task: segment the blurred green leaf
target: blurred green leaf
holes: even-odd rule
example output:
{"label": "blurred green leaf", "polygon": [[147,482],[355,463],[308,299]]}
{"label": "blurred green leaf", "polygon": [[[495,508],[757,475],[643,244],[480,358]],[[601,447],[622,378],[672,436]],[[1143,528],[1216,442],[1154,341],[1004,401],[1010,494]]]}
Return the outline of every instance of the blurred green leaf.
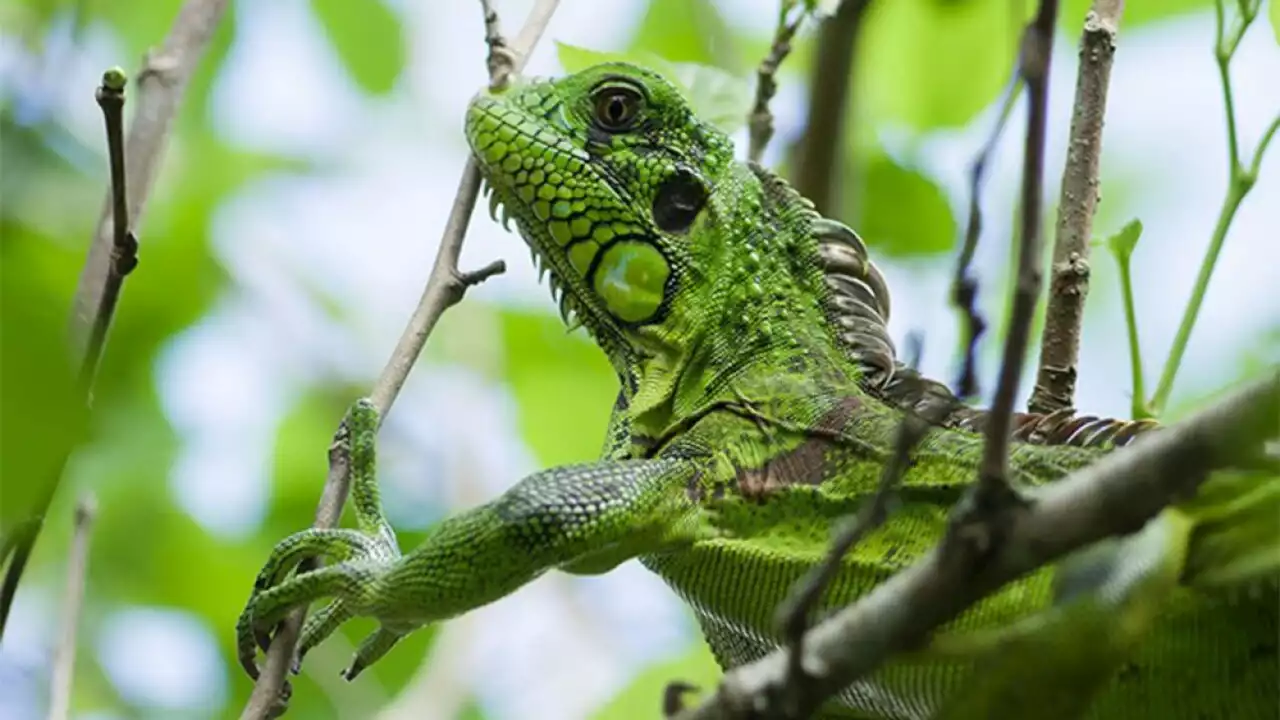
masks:
{"label": "blurred green leaf", "polygon": [[57,480],[59,463],[82,438],[86,419],[84,404],[73,384],[77,368],[73,367],[67,337],[65,303],[53,301],[56,296],[50,291],[48,275],[33,271],[48,241],[31,230],[0,220],[0,329],[0,449],[0,535],[12,531],[16,524],[28,518],[50,483]]}
{"label": "blurred green leaf", "polygon": [[329,39],[352,78],[365,92],[372,94],[385,94],[393,88],[404,67],[406,55],[403,34],[399,17],[386,3],[379,0],[352,2],[348,0],[311,0],[312,9],[324,27]]}
{"label": "blurred green leaf", "polygon": [[1270,0],[1269,5],[1269,18],[1276,41],[1280,45],[1280,0]]}
{"label": "blurred green leaf", "polygon": [[605,428],[618,390],[617,377],[603,353],[581,333],[569,335],[559,317],[548,313],[503,309],[499,314],[504,347],[505,377],[518,403],[518,425],[522,436],[529,444],[541,467],[546,467],[598,459],[603,445]]}
{"label": "blurred green leaf", "polygon": [[660,74],[680,88],[698,117],[730,134],[744,125],[751,105],[753,88],[746,79],[737,77],[717,67],[696,63],[675,63],[651,52],[640,50],[624,53],[597,51],[557,42],[558,58],[565,73],[574,73],[601,63],[612,62],[626,62],[648,68]]}
{"label": "blurred green leaf", "polygon": [[632,39],[628,50],[650,52],[674,62],[689,62],[716,66],[733,73],[743,73],[749,68],[743,57],[734,34],[726,24],[715,3],[708,0],[650,0],[647,11]]}
{"label": "blurred green leaf", "polygon": [[[1210,10],[1213,6],[1213,0],[1161,0],[1157,2],[1128,2],[1124,4],[1123,15],[1120,25],[1122,36],[1129,30],[1148,24],[1177,18],[1191,13]],[[1059,27],[1074,42],[1078,40],[1087,13],[1094,0],[1065,0],[1059,18]]]}
{"label": "blurred green leaf", "polygon": [[963,126],[996,99],[1014,67],[1022,17],[1011,12],[1007,0],[967,0],[963,2],[939,2],[935,0],[895,0],[889,3],[873,3],[868,13],[860,55],[855,65],[859,92],[874,117],[905,123],[917,130]]}
{"label": "blurred green leaf", "polygon": [[901,166],[886,154],[879,152],[867,160],[860,178],[862,183],[859,232],[870,246],[887,255],[910,256],[938,254],[951,250],[956,239],[957,225],[945,193],[933,180],[918,171]]}
{"label": "blurred green leaf", "polygon": [[1107,246],[1121,263],[1128,262],[1141,235],[1143,227],[1140,220],[1134,219],[1107,239]]}
{"label": "blurred green leaf", "polygon": [[641,672],[619,693],[609,702],[590,716],[592,720],[637,720],[641,718],[655,718],[659,716],[664,689],[671,682],[677,680],[691,684],[704,692],[712,692],[723,674],[705,642],[699,638],[690,650],[675,659],[650,666]]}

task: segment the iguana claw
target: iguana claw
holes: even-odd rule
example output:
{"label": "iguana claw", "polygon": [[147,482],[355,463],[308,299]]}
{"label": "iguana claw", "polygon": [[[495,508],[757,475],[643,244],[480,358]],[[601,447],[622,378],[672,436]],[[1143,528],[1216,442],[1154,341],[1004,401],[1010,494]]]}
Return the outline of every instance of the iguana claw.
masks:
{"label": "iguana claw", "polygon": [[[335,599],[309,618],[303,628],[291,669],[296,675],[307,652],[334,632],[345,621],[357,615],[379,616],[379,580],[402,558],[394,534],[383,516],[377,490],[374,444],[379,416],[372,403],[364,398],[353,405],[344,422],[340,448],[351,456],[352,502],[360,529],[310,529],[298,532],[277,544],[254,582],[253,590],[237,623],[238,661],[250,677],[258,678],[257,649],[268,650],[275,627],[290,611],[329,596]],[[400,623],[394,628],[382,627],[366,640],[347,674],[350,678],[388,650],[398,638],[417,626]],[[316,559],[337,563],[317,569],[309,566]]]}

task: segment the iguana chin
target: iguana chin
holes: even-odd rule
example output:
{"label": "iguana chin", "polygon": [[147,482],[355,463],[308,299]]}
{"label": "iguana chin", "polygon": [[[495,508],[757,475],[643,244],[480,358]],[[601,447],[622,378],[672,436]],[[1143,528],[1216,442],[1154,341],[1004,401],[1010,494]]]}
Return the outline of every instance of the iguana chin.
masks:
{"label": "iguana chin", "polygon": [[[727,669],[760,657],[779,645],[774,613],[800,577],[826,554],[832,527],[873,494],[903,410],[920,404],[894,389],[895,360],[882,323],[888,312],[888,292],[853,231],[820,216],[782,180],[757,165],[736,162],[729,138],[694,115],[678,88],[654,72],[626,64],[602,64],[561,80],[520,82],[504,92],[476,96],[467,113],[465,133],[505,221],[511,217],[549,277],[565,321],[582,325],[616,368],[621,387],[600,461],[535,472],[494,500],[439,522],[419,546],[403,556],[380,508],[374,469],[375,410],[363,400],[347,416],[358,529],[304,530],[280,542],[262,570],[237,628],[241,662],[256,676],[255,652],[289,609],[332,597],[304,626],[300,655],[353,616],[373,617],[381,627],[362,644],[347,675],[351,679],[412,630],[500,599],[550,569],[595,575],[634,557],[663,578],[692,609],[718,662]],[[931,717],[1274,718],[1278,705],[1276,557],[1277,484],[1226,478],[1133,535],[1008,585],[942,629],[935,641],[853,684],[823,708],[822,717],[907,718]],[[982,440],[972,429],[981,419],[933,384],[934,397],[954,405],[949,427],[933,430],[915,450],[890,519],[846,556],[822,608],[846,606],[936,544],[952,506],[974,478]],[[1147,426],[1097,419],[1076,422],[1025,416],[1021,427],[1058,429],[1014,444],[1008,465],[1020,489],[1049,483],[1130,439]],[[312,556],[331,561],[322,569],[295,573],[297,562]]]}

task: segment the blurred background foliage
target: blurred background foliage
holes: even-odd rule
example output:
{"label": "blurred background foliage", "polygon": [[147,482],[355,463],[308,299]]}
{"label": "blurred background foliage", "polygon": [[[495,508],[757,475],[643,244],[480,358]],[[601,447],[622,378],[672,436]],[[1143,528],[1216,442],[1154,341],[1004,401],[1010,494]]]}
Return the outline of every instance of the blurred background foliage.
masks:
{"label": "blurred background foliage", "polygon": [[[467,97],[484,83],[480,15],[471,2],[413,3],[402,0],[303,0],[233,4],[188,90],[141,231],[141,265],[126,284],[87,424],[71,392],[65,337],[69,305],[107,184],[104,139],[92,89],[106,65],[131,66],[165,36],[181,3],[0,0],[0,429],[0,523],[9,528],[31,506],[61,449],[79,441],[34,556],[0,655],[0,719],[41,718],[75,497],[91,489],[98,501],[73,705],[78,718],[235,717],[252,687],[235,665],[232,628],[260,563],[276,540],[310,523],[325,468],[325,448],[346,404],[370,385],[417,297],[465,155],[459,120]],[[293,694],[293,717],[654,718],[661,686],[672,676],[710,685],[718,673],[685,614],[656,581],[630,566],[602,579],[547,578],[471,620],[416,634],[353,685],[337,675],[369,623],[355,622],[310,656]],[[925,369],[946,376],[956,331],[941,298],[965,203],[963,169],[989,125],[1030,4],[1000,0],[872,0],[858,44],[844,141],[835,214],[860,228],[894,288],[894,333],[924,327],[931,341]],[[581,334],[567,334],[523,258],[522,244],[477,213],[466,260],[504,256],[512,268],[446,315],[383,434],[385,493],[406,547],[448,510],[490,497],[533,468],[594,458],[617,385],[605,361]],[[1126,7],[1104,166],[1105,199],[1096,226],[1103,237],[1139,213],[1148,228],[1134,261],[1147,357],[1162,358],[1223,188],[1221,111],[1211,66],[1211,4],[1203,0],[1165,0]],[[751,92],[755,65],[768,49],[776,8],[770,0],[639,0],[609,5],[567,0],[530,67],[549,75],[595,51],[661,58],[684,68],[687,80],[730,122]],[[1174,413],[1280,360],[1280,306],[1260,279],[1276,265],[1277,204],[1247,200],[1219,274],[1187,362]],[[1086,334],[1080,405],[1094,412],[1126,413],[1127,368],[1114,267],[1098,252]],[[1249,138],[1272,116],[1280,23],[1274,0],[1237,63],[1240,121]],[[1001,315],[1018,150],[1005,142],[991,188],[982,267],[988,313]],[[771,163],[786,168],[804,126],[815,33],[808,29],[783,67]],[[1055,198],[1074,79],[1074,46],[1089,2],[1068,0],[1060,18],[1048,179]],[[1175,104],[1153,108],[1138,86],[1182,81],[1125,74],[1130,62],[1147,72],[1195,73]],[[497,3],[509,33],[517,29],[530,2]],[[1272,161],[1254,194],[1280,198]]]}

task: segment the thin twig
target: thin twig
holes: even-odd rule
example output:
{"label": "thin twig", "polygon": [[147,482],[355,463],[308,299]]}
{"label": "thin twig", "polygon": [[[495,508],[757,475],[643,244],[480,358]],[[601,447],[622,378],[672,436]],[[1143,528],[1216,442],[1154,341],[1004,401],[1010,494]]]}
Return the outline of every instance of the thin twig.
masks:
{"label": "thin twig", "polygon": [[1047,413],[1073,407],[1083,317],[1090,276],[1089,254],[1093,222],[1100,195],[1100,163],[1107,96],[1117,34],[1124,7],[1124,0],[1095,0],[1085,20],[1080,43],[1079,66],[1067,155],[1060,194],[1048,304],[1042,334],[1036,384],[1027,407],[1032,413]]}
{"label": "thin twig", "polygon": [[[754,104],[748,118],[749,134],[749,146],[748,157],[751,162],[759,163],[774,131],[774,119],[768,105],[777,90],[776,74],[781,64],[791,51],[791,42],[809,12],[803,3],[796,0],[781,0],[776,29],[769,54],[763,59],[757,70],[757,82]],[[791,17],[794,10],[795,18]]]}
{"label": "thin twig", "polygon": [[1005,88],[995,126],[969,168],[969,192],[970,200],[965,238],[958,257],[951,292],[951,301],[961,312],[964,326],[965,348],[956,386],[956,395],[962,399],[974,397],[979,391],[976,366],[977,345],[988,325],[976,306],[978,290],[977,279],[970,274],[970,269],[982,229],[981,193],[987,168],[1023,88],[1021,73],[1016,69]]}
{"label": "thin twig", "polygon": [[1042,254],[1041,215],[1049,72],[1058,4],[1057,0],[1041,0],[1037,14],[1024,30],[1019,59],[1019,72],[1026,84],[1028,97],[1028,119],[1024,153],[1021,208],[1021,224],[1017,274],[1001,369],[989,417],[985,427],[985,441],[974,508],[983,513],[995,503],[1008,500],[1011,492],[1006,481],[1008,450],[1012,432],[1015,399],[1030,338],[1032,323],[1042,284],[1041,258]]}
{"label": "thin twig", "polygon": [[1261,5],[1260,0],[1242,0],[1238,4],[1241,11],[1240,21],[1228,30],[1223,0],[1218,0],[1215,4],[1216,35],[1215,58],[1219,75],[1226,117],[1228,150],[1228,187],[1208,246],[1153,396],[1146,404],[1153,416],[1162,413],[1169,398],[1217,262],[1237,210],[1255,183],[1262,156],[1280,124],[1280,116],[1275,120],[1260,142],[1250,166],[1246,167],[1241,158],[1230,73],[1230,63],[1245,33],[1256,17]]}
{"label": "thin twig", "polygon": [[123,117],[124,93],[127,78],[121,68],[113,68],[105,72],[95,97],[103,113],[109,154],[112,206],[112,249],[101,301],[93,318],[82,364],[79,381],[81,392],[88,398],[98,370],[108,332],[125,278],[137,265],[138,243],[130,227],[130,216],[127,203],[127,181],[123,134]]}
{"label": "thin twig", "polygon": [[[123,147],[122,114],[127,77],[120,68],[112,68],[104,73],[101,83],[95,92],[95,98],[103,113],[108,149],[113,213],[111,261],[107,268],[102,301],[90,321],[78,372],[77,389],[86,406],[91,405],[92,388],[104,351],[107,334],[125,277],[136,265],[137,243],[129,229],[129,218],[125,204],[125,171]],[[18,586],[68,461],[71,448],[67,448],[57,459],[42,487],[32,516],[10,532],[11,537],[5,537],[4,551],[0,556],[0,565],[12,554],[0,591],[0,637],[3,633]]]}
{"label": "thin twig", "polygon": [[[125,169],[128,176],[127,213],[133,232],[138,233],[142,225],[146,203],[167,148],[169,134],[187,86],[207,48],[229,4],[229,0],[188,0],[179,11],[168,35],[159,49],[149,51],[136,78],[136,99],[134,112],[125,146]],[[90,326],[105,293],[109,266],[115,244],[112,218],[114,198],[108,194],[76,292],[72,322],[73,341],[78,345],[87,342]]]}
{"label": "thin twig", "polygon": [[[188,81],[198,65],[227,6],[229,0],[190,0],[181,8],[160,51],[149,53],[137,78],[137,103],[121,162],[116,152],[111,152],[113,185],[106,198],[73,301],[70,329],[73,356],[81,358],[80,386],[89,394],[120,287],[119,282],[136,261],[136,233],[167,143],[168,135]],[[62,476],[68,458],[64,455],[56,464],[31,516],[0,543],[12,556],[0,555],[0,567],[9,562],[0,592],[0,638],[3,634],[18,584]],[[119,211],[116,184],[129,176],[124,213]],[[122,78],[104,76],[104,87]],[[122,241],[119,229],[123,226],[127,230]],[[108,115],[109,142],[111,121]]]}
{"label": "thin twig", "polygon": [[805,130],[795,149],[794,169],[791,173],[792,184],[800,194],[812,201],[820,214],[829,215],[834,211],[836,188],[839,184],[836,172],[838,162],[848,166],[849,162],[842,140],[845,131],[846,117],[850,116],[850,97],[856,50],[866,11],[872,0],[844,0],[833,16],[821,21],[809,83],[809,106]]}
{"label": "thin twig", "polygon": [[69,717],[72,694],[78,631],[87,573],[89,541],[96,512],[96,501],[91,493],[87,493],[79,499],[75,511],[74,536],[69,559],[61,628],[62,632],[55,654],[50,689],[49,720],[63,720]]}
{"label": "thin twig", "polygon": [[[1245,386],[1183,421],[1041,488],[1033,504],[1018,509],[1001,544],[990,551],[965,546],[965,538],[952,533],[916,563],[877,586],[856,603],[816,626],[809,634],[804,665],[812,671],[801,711],[813,713],[826,699],[875,670],[896,653],[925,643],[931,632],[1005,584],[1077,550],[1107,538],[1133,533],[1175,501],[1193,496],[1208,473],[1248,457],[1280,433],[1280,377],[1279,373]],[[786,678],[789,660],[785,649],[778,649],[760,660],[727,672],[715,694],[697,708],[679,715],[680,720],[720,720],[759,717],[750,713]]]}
{"label": "thin twig", "polygon": [[[443,232],[439,251],[420,301],[370,394],[380,418],[385,418],[436,323],[444,311],[460,301],[468,288],[504,271],[505,263],[496,261],[476,271],[462,273],[457,265],[467,224],[479,193],[480,173],[474,159],[469,159],[463,172],[452,209]],[[273,717],[282,712],[290,689],[284,678],[292,662],[306,610],[301,608],[289,614],[274,636],[250,698],[241,715],[242,720]],[[490,48],[501,47],[506,61],[490,57],[491,87],[503,87],[512,73],[522,69],[527,57],[545,29],[558,4],[558,0],[539,0],[531,11],[509,54],[505,52],[506,44],[489,42]],[[330,466],[318,505],[313,527],[328,528],[336,526],[349,489],[349,460],[340,441],[341,426],[330,449]],[[497,17],[486,1],[483,5],[487,38],[497,31]]]}

